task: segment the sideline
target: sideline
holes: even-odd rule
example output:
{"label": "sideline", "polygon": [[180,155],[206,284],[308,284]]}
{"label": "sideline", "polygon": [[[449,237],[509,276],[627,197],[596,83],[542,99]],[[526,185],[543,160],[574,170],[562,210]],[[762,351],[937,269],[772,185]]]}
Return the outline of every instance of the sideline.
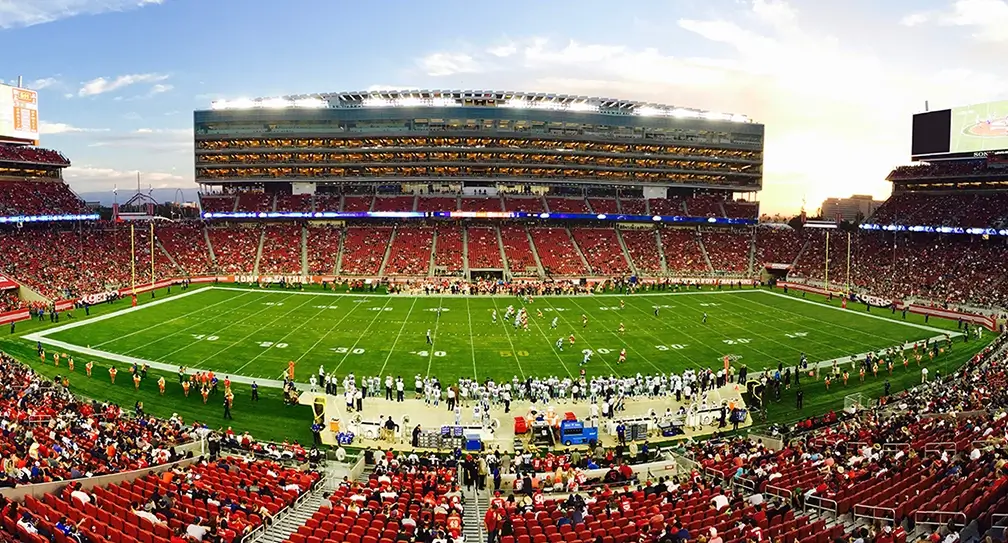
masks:
{"label": "sideline", "polygon": [[[49,338],[48,335],[127,314],[146,308],[212,290],[226,290],[244,292],[276,293],[281,291],[216,286],[212,285],[194,289],[174,296],[100,315],[96,317],[21,336],[25,340],[36,342],[74,352],[129,365],[137,364],[168,372],[176,372],[179,364],[171,364],[109,352]],[[761,292],[782,298],[884,321],[939,333],[932,340],[944,339],[946,334],[950,337],[961,337],[962,333],[855,311],[794,297],[764,289],[746,288],[733,290],[632,294],[625,297],[654,296],[710,295],[723,295],[750,292]],[[283,382],[275,379],[257,378],[236,374],[229,376],[233,382],[244,384],[256,383],[270,388],[282,388]],[[339,297],[384,297],[390,300],[396,295],[381,294],[323,293],[295,291],[285,294]],[[849,356],[811,363],[810,367],[830,367],[835,362],[843,364],[849,361]],[[576,296],[543,296],[543,298],[580,298],[624,296],[619,294],[603,294]],[[459,295],[458,298],[498,298],[503,296]],[[906,342],[903,349],[912,348],[915,342]],[[189,370],[199,372],[205,369],[186,366]],[[297,387],[309,387],[308,383],[296,382]],[[806,316],[810,319],[829,324],[828,321]],[[863,358],[867,353],[858,353],[857,358]],[[429,296],[412,296],[418,298]]]}

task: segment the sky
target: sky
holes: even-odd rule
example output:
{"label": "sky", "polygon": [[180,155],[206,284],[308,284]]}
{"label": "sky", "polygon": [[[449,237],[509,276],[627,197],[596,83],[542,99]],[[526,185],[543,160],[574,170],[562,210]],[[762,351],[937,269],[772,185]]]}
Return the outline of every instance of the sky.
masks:
{"label": "sky", "polygon": [[747,115],[766,126],[764,188],[760,197],[764,213],[794,213],[803,206],[814,212],[825,197],[867,193],[884,199],[891,189],[884,179],[892,167],[909,162],[911,115],[930,103],[931,109],[1008,98],[1008,77],[1001,68],[1008,46],[1008,0],[632,0],[624,3],[515,0],[504,4],[443,0],[436,3],[384,0],[345,2],[335,0],[0,0],[0,39],[6,48],[0,79],[10,82],[22,75],[26,87],[38,89],[42,146],[61,150],[72,162],[65,179],[80,193],[134,186],[139,171],[145,188],[193,187],[192,111],[208,108],[211,100],[386,88],[509,90],[633,99]]}

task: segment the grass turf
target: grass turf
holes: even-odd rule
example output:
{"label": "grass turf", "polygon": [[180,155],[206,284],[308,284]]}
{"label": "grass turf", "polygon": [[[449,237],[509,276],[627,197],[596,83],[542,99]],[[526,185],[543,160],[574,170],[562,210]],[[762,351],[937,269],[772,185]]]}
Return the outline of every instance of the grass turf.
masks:
{"label": "grass turf", "polygon": [[[875,310],[869,318],[861,305],[843,312],[818,296],[800,296],[749,290],[710,290],[628,296],[542,297],[528,305],[530,331],[517,330],[502,318],[507,305],[523,306],[517,298],[410,297],[324,293],[220,286],[167,294],[162,290],[154,300],[142,295],[140,309],[126,313],[127,301],[95,307],[88,322],[77,310],[77,327],[57,331],[48,323],[19,323],[18,335],[40,331],[57,340],[130,357],[256,378],[277,379],[290,360],[296,360],[299,382],[322,366],[341,375],[401,374],[411,385],[413,375],[434,375],[450,383],[459,377],[509,379],[515,376],[577,375],[584,347],[596,351],[586,369],[589,375],[679,372],[689,368],[718,367],[724,355],[735,355],[735,368],[746,365],[752,373],[761,369],[794,364],[803,351],[813,361],[842,357],[939,335],[935,328],[955,330],[955,322],[933,320],[925,330],[922,317]],[[97,356],[93,380],[83,377],[85,357],[79,355],[71,386],[83,394],[129,406],[140,397],[149,411],[164,416],[176,411],[190,420],[220,421],[222,409],[218,398],[204,406],[196,392],[183,399],[174,371],[166,373],[167,395],[157,395],[156,373],[135,392],[124,363],[115,363],[121,373],[115,386],[108,385],[107,362]],[[249,405],[247,388],[236,384],[235,427],[268,439],[308,438],[309,408],[282,406],[278,392],[262,387],[260,405]],[[883,375],[864,384],[836,385],[827,393],[821,382],[805,381],[805,410],[793,410],[793,390],[767,406],[769,421],[787,422],[843,406],[843,396],[857,391],[873,397],[882,393]],[[66,374],[66,368],[38,362],[32,341],[4,341],[2,348],[35,366],[47,375]],[[936,360],[931,367],[945,374],[969,358],[982,344],[973,341]],[[912,364],[910,372],[898,367],[891,379],[894,391],[919,383],[919,374]],[[616,362],[621,348],[627,351],[626,364]],[[566,339],[572,332],[577,338],[573,349]],[[564,351],[558,351],[554,343],[564,337]],[[588,326],[582,326],[581,314],[588,316]],[[495,324],[490,317],[495,309],[499,315]],[[429,329],[434,345],[425,340]]]}

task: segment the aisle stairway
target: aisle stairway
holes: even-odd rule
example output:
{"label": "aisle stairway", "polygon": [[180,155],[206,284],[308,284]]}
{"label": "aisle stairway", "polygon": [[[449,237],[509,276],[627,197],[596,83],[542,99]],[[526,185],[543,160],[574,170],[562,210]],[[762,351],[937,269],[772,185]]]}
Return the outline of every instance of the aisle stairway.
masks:
{"label": "aisle stairway", "polygon": [[326,496],[332,493],[341,478],[337,476],[336,464],[328,463],[322,469],[325,477],[316,488],[274,519],[274,523],[268,526],[263,533],[251,540],[257,543],[281,543],[289,540],[291,534],[295,533],[299,527],[304,525],[322,506],[330,504]]}
{"label": "aisle stairway", "polygon": [[464,540],[467,542],[474,542],[478,543],[486,541],[486,535],[483,523],[483,518],[486,512],[489,508],[489,497],[487,491],[482,491],[463,489],[464,504],[463,527]]}

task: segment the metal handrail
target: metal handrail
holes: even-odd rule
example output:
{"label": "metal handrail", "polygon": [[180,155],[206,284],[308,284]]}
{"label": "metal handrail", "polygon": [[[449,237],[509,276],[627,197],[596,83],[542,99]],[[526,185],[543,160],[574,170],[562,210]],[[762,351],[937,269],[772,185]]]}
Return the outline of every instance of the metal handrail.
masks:
{"label": "metal handrail", "polygon": [[[852,509],[852,515],[854,519],[860,518],[869,518],[875,520],[887,520],[895,522],[896,516],[896,510],[893,508],[879,506],[875,506],[863,504],[855,504]],[[891,516],[877,516],[873,514],[863,513],[858,513],[859,508],[874,513],[880,511],[886,511],[891,513]]]}
{"label": "metal handrail", "polygon": [[791,490],[781,487],[774,485],[770,485],[768,484],[766,488],[766,493],[779,497],[785,498],[789,500],[793,497],[793,493]]}
{"label": "metal handrail", "polygon": [[[954,518],[961,517],[962,521],[961,523],[955,523],[955,525],[961,526],[965,526],[969,520],[964,512],[952,511],[929,511],[919,510],[915,513],[914,518],[915,524],[936,525],[944,525]],[[944,517],[948,517],[943,520],[933,521],[935,520],[922,520],[922,515],[935,515],[940,519]]]}
{"label": "metal handrail", "polygon": [[957,452],[957,446],[956,442],[933,442],[925,445],[924,450],[925,453],[938,452],[950,452],[954,453]]}
{"label": "metal handrail", "polygon": [[[818,496],[813,494],[805,498],[803,510],[807,511],[808,508],[831,512],[836,516],[838,515],[838,502],[834,500]],[[832,505],[832,507],[828,506],[827,503]]]}

